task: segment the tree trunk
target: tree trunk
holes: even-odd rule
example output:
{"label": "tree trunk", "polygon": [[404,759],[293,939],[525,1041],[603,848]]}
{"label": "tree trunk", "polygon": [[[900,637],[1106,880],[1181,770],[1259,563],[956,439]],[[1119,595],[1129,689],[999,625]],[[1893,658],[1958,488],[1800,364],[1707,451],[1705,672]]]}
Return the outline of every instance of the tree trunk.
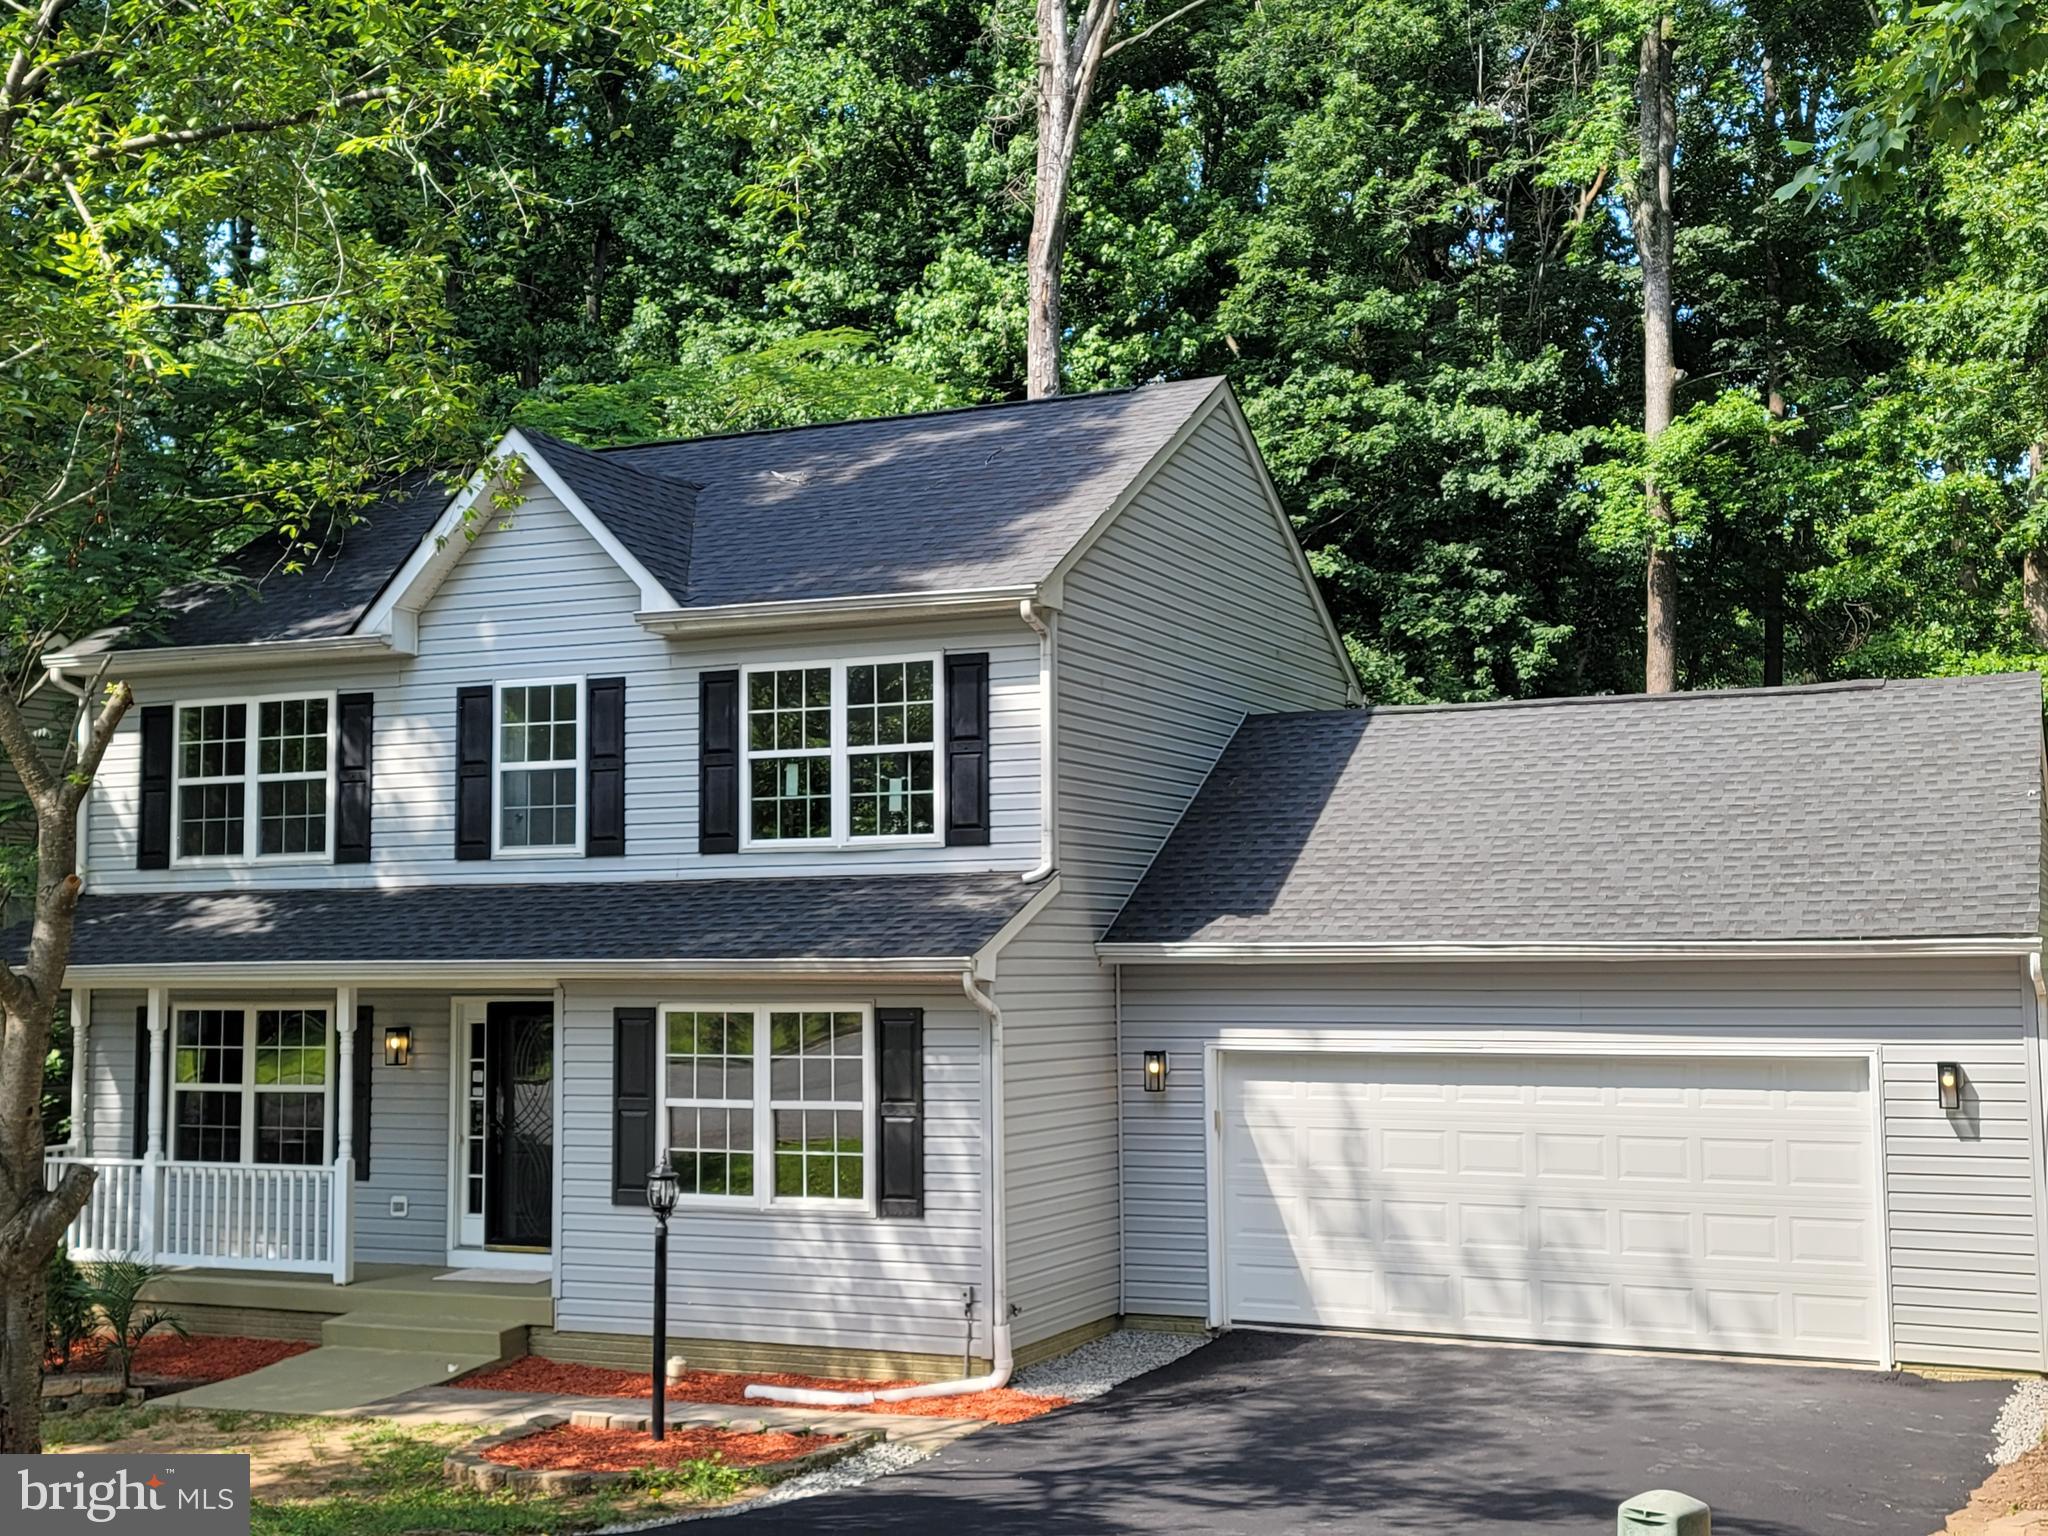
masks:
{"label": "tree trunk", "polygon": [[1067,26],[1066,0],[1037,0],[1037,141],[1032,224],[1027,253],[1028,305],[1027,358],[1027,394],[1035,400],[1060,393],[1061,338],[1061,267],[1067,235],[1066,208],[1078,135],[1073,131],[1085,104],[1079,101]]}
{"label": "tree trunk", "polygon": [[[1636,237],[1643,282],[1644,424],[1646,439],[1653,443],[1671,423],[1674,413],[1672,173],[1676,133],[1671,62],[1673,47],[1668,17],[1658,16],[1646,32],[1639,57],[1639,158],[1635,205]],[[1677,571],[1670,502],[1652,478],[1645,477],[1646,508],[1651,529],[1647,552],[1645,692],[1662,693],[1676,690]]]}
{"label": "tree trunk", "polygon": [[[2023,559],[2022,594],[2030,638],[2037,649],[2048,650],[2048,548],[2038,543],[2026,551]],[[2030,445],[2028,453],[2030,476],[2030,498],[2037,500],[2044,494],[2042,475],[2048,444],[2038,441]]]}
{"label": "tree trunk", "polygon": [[45,760],[8,689],[0,685],[0,742],[37,814],[37,870],[34,913],[26,957],[19,966],[0,961],[0,1293],[6,1297],[0,1361],[0,1453],[23,1454],[40,1451],[40,1387],[45,1269],[70,1223],[89,1197],[95,1180],[89,1167],[73,1166],[54,1191],[44,1191],[42,1101],[51,1019],[60,998],[82,882],[76,872],[77,809],[133,696],[124,685],[115,687],[95,716],[83,747],[74,740],[54,766]]}

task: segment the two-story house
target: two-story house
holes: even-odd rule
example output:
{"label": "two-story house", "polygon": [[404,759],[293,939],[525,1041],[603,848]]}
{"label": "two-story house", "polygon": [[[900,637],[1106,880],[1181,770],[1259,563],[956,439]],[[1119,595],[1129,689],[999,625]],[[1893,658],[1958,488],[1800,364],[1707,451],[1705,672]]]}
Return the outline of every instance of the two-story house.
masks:
{"label": "two-story house", "polygon": [[1200,380],[1066,399],[593,452],[524,432],[452,502],[426,487],[377,508],[307,572],[197,597],[152,641],[108,637],[48,659],[60,678],[89,678],[112,645],[137,700],[85,809],[87,889],[68,981],[86,1061],[71,1147],[101,1170],[72,1246],[186,1267],[177,1296],[199,1327],[291,1332],[326,1314],[384,1315],[355,1342],[406,1341],[406,1273],[501,1271],[528,1305],[519,1346],[560,1358],[640,1362],[651,1323],[650,1165],[680,1174],[670,1346],[694,1362],[932,1378],[1048,1352],[1122,1318],[1360,1328],[1879,1361],[2047,1365],[2042,1332],[2041,737],[2037,678],[1443,709],[1359,711],[1353,670],[1229,389]]}

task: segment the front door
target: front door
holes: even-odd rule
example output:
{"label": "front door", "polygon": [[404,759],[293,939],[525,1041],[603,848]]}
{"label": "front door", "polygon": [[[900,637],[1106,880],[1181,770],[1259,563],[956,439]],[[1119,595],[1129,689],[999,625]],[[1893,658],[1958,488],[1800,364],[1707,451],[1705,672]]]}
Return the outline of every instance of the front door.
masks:
{"label": "front door", "polygon": [[552,1244],[552,1176],[554,1157],[553,1009],[547,1001],[497,1001],[466,1004],[462,1011],[462,1031],[467,1051],[462,1086],[458,1174],[460,1247],[516,1252],[546,1252]]}

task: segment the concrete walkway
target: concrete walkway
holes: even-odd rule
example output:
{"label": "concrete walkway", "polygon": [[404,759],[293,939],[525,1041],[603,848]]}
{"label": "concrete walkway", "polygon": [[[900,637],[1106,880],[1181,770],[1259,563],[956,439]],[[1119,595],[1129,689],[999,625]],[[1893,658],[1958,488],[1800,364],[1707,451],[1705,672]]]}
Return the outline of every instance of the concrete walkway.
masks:
{"label": "concrete walkway", "polygon": [[496,1355],[456,1355],[395,1350],[323,1346],[234,1378],[186,1390],[155,1400],[159,1406],[288,1414],[356,1414],[370,1405],[491,1364]]}

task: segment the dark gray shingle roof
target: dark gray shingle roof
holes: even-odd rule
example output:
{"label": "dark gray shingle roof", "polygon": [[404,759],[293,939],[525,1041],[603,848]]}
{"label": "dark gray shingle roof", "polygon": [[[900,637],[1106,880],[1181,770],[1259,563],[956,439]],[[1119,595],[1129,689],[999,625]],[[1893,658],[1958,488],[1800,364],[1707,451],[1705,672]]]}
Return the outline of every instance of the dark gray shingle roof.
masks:
{"label": "dark gray shingle roof", "polygon": [[[1221,384],[1206,378],[1053,399],[593,451],[521,429],[585,504],[684,607],[1030,585],[1046,575]],[[259,596],[206,590],[158,636],[128,641],[139,646],[253,642],[346,634],[424,535],[449,498],[431,481],[421,493],[372,510],[308,573],[269,575]]]}
{"label": "dark gray shingle roof", "polygon": [[429,531],[451,497],[444,484],[432,476],[419,476],[398,493],[366,509],[356,521],[334,530],[300,572],[286,574],[276,569],[282,551],[276,540],[260,540],[234,561],[237,585],[196,587],[169,596],[170,615],[157,635],[124,637],[121,645],[142,648],[333,638],[347,633]]}
{"label": "dark gray shingle roof", "polygon": [[[392,889],[223,891],[87,896],[80,905],[71,963],[75,966],[339,962],[959,959],[977,952],[1037,891],[1010,874],[740,879],[515,885],[450,884]],[[27,941],[25,925],[0,935],[0,955],[19,955]]]}
{"label": "dark gray shingle roof", "polygon": [[2042,692],[2037,674],[1514,704],[1280,715],[1249,718],[1107,935],[1109,942],[1251,944],[1558,944],[2035,935],[2041,930]]}
{"label": "dark gray shingle roof", "polygon": [[550,467],[560,474],[579,498],[679,603],[688,588],[698,485],[689,480],[642,468],[628,456],[596,452],[531,429],[521,429]]}

